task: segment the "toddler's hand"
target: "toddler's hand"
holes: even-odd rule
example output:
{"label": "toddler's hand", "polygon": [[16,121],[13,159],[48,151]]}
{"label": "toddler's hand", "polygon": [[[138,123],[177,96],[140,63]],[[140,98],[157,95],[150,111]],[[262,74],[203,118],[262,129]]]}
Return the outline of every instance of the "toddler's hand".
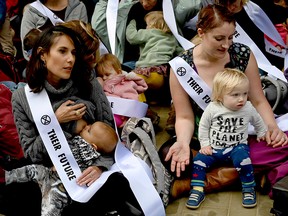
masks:
{"label": "toddler's hand", "polygon": [[205,155],[212,155],[212,147],[210,146],[204,146],[206,147],[202,147],[199,151],[201,153]]}

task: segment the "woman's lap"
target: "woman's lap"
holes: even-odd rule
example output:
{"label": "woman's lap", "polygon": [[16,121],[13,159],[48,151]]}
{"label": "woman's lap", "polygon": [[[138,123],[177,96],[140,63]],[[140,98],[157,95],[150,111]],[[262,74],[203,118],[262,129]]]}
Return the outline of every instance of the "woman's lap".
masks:
{"label": "woman's lap", "polygon": [[[283,147],[273,148],[269,146],[264,142],[257,142],[255,136],[250,136],[248,141],[250,148],[250,155],[254,169],[255,174],[267,174],[269,182],[272,186],[283,177],[288,176],[288,145]],[[170,148],[176,140],[176,137],[173,138],[164,143],[159,150],[159,155],[163,163],[168,170],[170,170],[170,161],[163,161]],[[183,175],[180,176],[184,179],[191,176],[191,163]],[[218,172],[212,172],[206,174],[213,176],[218,176]],[[193,146],[192,142],[189,146]],[[221,170],[225,170],[222,166]],[[190,159],[190,164],[192,161]],[[222,181],[219,179],[220,183]],[[231,167],[228,168],[231,170]],[[288,132],[285,133],[288,134]]]}
{"label": "woman's lap", "polygon": [[[271,146],[267,146],[266,142],[257,142],[255,137],[253,136],[254,137],[249,137],[248,141],[250,146],[250,155],[252,163],[253,164],[255,173],[267,173],[267,176],[271,185],[273,185],[279,180],[284,177],[288,175],[288,145],[287,145],[283,147],[272,148]],[[285,133],[288,134],[288,132]]]}

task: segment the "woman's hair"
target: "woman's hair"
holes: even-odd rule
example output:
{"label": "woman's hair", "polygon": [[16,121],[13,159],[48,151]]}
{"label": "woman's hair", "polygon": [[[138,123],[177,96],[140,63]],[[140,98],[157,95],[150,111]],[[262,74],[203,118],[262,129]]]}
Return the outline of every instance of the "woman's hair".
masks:
{"label": "woman's hair", "polygon": [[115,55],[108,53],[103,55],[102,55],[99,60],[96,66],[96,73],[98,74],[96,75],[105,73],[106,67],[108,66],[112,66],[114,70],[118,72],[118,71],[122,70],[120,61],[119,60]]}
{"label": "woman's hair", "polygon": [[222,71],[217,73],[214,78],[213,81],[212,93],[211,100],[217,102],[221,102],[222,100],[224,95],[230,93],[237,86],[242,85],[245,83],[249,83],[249,81],[246,75],[241,71],[237,69],[236,69],[227,68]]}
{"label": "woman's hair", "polygon": [[[95,30],[92,28],[90,24],[79,20],[72,20],[66,22],[57,24],[57,25],[61,25],[70,28],[80,35],[79,36],[83,42],[84,45],[83,50],[84,50],[83,57],[86,62],[90,65],[93,65],[93,63],[98,61],[100,54],[98,53],[97,57],[96,54],[97,50],[98,52],[99,44],[99,40]],[[94,58],[91,57],[93,56]]]}
{"label": "woman's hair", "polygon": [[[51,46],[54,44],[58,37],[65,35],[72,39],[76,52],[75,58],[76,57],[75,63],[71,73],[71,79],[78,89],[80,94],[83,98],[87,98],[91,93],[92,85],[90,81],[91,77],[91,70],[88,69],[88,65],[84,61],[82,55],[83,51],[82,50],[83,45],[82,42],[72,29],[63,26],[57,25],[59,26],[53,26],[44,30],[41,34],[39,38],[36,42],[32,51],[31,57],[27,65],[27,83],[34,93],[40,92],[44,88],[44,84],[47,77],[48,72],[45,64],[41,58],[42,55],[50,52]],[[41,51],[37,49],[41,47]]]}
{"label": "woman's hair", "polygon": [[203,32],[207,32],[210,31],[215,28],[222,26],[224,22],[233,23],[236,27],[236,22],[233,13],[232,13],[225,7],[219,5],[213,4],[215,5],[209,5],[201,9],[200,13],[199,11],[198,19],[196,27],[201,28]]}
{"label": "woman's hair", "polygon": [[165,21],[163,16],[163,12],[161,11],[152,11],[145,15],[144,19],[146,23],[150,22],[150,28],[153,28],[161,30],[166,33],[170,33],[171,31]]}

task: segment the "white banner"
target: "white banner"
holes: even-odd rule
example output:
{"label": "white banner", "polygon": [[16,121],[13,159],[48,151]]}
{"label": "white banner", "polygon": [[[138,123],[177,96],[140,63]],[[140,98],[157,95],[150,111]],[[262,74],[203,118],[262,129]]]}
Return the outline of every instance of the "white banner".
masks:
{"label": "white banner", "polygon": [[286,44],[284,42],[276,28],[264,11],[256,4],[254,3],[250,0],[243,6],[249,17],[260,30],[270,38],[284,48],[280,51],[275,47],[269,46],[272,44],[264,38],[266,46],[266,51],[272,54],[280,57],[285,58],[284,64],[284,68],[285,70],[288,66],[288,48]]}
{"label": "white banner", "polygon": [[210,88],[201,78],[195,71],[186,61],[179,57],[174,57],[176,58],[172,59],[169,63],[179,82],[185,90],[190,97],[198,104],[200,108],[204,110],[210,102],[211,89]]}
{"label": "white banner", "polygon": [[274,77],[278,78],[284,81],[284,82],[288,82],[287,81],[282,71],[277,68],[278,67],[273,66],[253,41],[241,27],[237,22],[236,27],[236,31],[234,37],[234,42],[238,42],[246,45],[252,50],[258,64],[258,67]]}
{"label": "white banner", "polygon": [[117,97],[107,96],[108,101],[109,99],[111,109],[112,109],[113,114],[123,115],[124,116],[131,117],[135,117],[140,118],[146,116],[147,111],[148,107],[148,104],[134,100],[121,98]]}
{"label": "white banner", "polygon": [[172,2],[171,0],[163,0],[163,4],[162,5],[163,9],[163,13],[164,19],[171,31],[182,47],[186,50],[191,48],[195,45],[194,44],[185,38],[180,35],[179,34],[178,32],[176,23],[175,18]]}
{"label": "white banner", "polygon": [[30,4],[33,7],[43,14],[43,15],[48,17],[53,25],[56,25],[58,23],[63,23],[63,20],[62,20],[57,16],[48,8],[38,0]]}
{"label": "white banner", "polygon": [[108,35],[111,49],[112,54],[116,55],[115,54],[115,49],[116,31],[116,27],[118,11],[119,0],[108,0],[106,12],[106,17],[107,23],[106,21]]}

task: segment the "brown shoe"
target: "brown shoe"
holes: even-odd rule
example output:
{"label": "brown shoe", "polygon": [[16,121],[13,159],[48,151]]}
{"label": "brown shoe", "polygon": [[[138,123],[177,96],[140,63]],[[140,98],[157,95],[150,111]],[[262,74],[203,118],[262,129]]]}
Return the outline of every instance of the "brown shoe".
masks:
{"label": "brown shoe", "polygon": [[182,179],[175,179],[171,184],[170,195],[170,199],[173,200],[189,195],[191,179],[189,178],[184,178]]}
{"label": "brown shoe", "polygon": [[166,123],[165,129],[169,135],[170,134],[172,136],[176,135],[175,134],[175,124],[176,118],[174,105],[172,103],[170,109],[170,110],[168,114],[169,116]]}
{"label": "brown shoe", "polygon": [[159,125],[160,120],[160,116],[156,113],[158,112],[153,111],[150,107],[148,107],[146,115],[147,118],[150,118],[152,123],[154,127]]}

